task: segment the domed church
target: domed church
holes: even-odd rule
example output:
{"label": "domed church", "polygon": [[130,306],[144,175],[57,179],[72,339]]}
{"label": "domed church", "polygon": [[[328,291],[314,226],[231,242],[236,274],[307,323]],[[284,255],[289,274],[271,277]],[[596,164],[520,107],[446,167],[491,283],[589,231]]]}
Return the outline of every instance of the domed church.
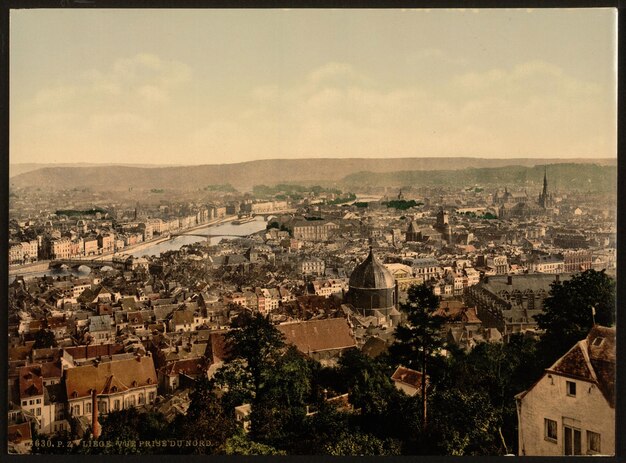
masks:
{"label": "domed church", "polygon": [[398,289],[395,280],[390,271],[383,266],[373,253],[372,247],[370,247],[370,252],[367,258],[355,268],[350,277],[349,282],[349,289],[347,295],[347,301],[357,309],[363,310],[367,315],[371,315],[373,311],[377,310],[385,316],[398,312],[396,308],[398,301]]}

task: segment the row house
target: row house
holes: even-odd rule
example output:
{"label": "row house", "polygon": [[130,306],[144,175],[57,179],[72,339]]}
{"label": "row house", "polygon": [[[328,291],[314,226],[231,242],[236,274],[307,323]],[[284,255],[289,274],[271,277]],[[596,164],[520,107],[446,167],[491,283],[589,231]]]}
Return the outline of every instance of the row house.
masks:
{"label": "row house", "polygon": [[66,397],[64,393],[62,384],[60,383],[61,369],[60,365],[48,363],[30,365],[20,368],[19,373],[20,408],[34,423],[39,433],[46,434],[69,429],[69,424],[66,420]]}
{"label": "row house", "polygon": [[84,248],[83,252],[85,256],[90,256],[97,255],[99,250],[98,241],[96,236],[85,237],[83,241]]}
{"label": "row house", "polygon": [[592,252],[588,250],[577,250],[573,251],[567,251],[562,254],[564,267],[563,272],[570,273],[581,272],[592,268]]}
{"label": "row house", "polygon": [[442,268],[440,264],[436,259],[432,258],[417,258],[410,262],[412,268],[415,276],[421,284],[430,280],[440,278],[443,272]]}
{"label": "row house", "polygon": [[38,259],[39,248],[39,244],[37,240],[31,240],[18,243],[16,243],[10,246],[9,251],[9,264],[20,264],[33,262]]}
{"label": "row house", "polygon": [[562,257],[555,255],[535,255],[528,264],[528,268],[531,272],[544,273],[549,273],[558,274],[564,272],[564,261]]}
{"label": "row house", "polygon": [[323,260],[316,258],[302,259],[298,264],[298,272],[303,275],[315,275],[319,276],[324,275],[325,269],[325,263]]}
{"label": "row house", "polygon": [[177,332],[183,332],[196,331],[198,327],[206,323],[209,321],[199,308],[197,303],[189,303],[184,307],[180,308],[172,313],[168,323],[170,331]]}
{"label": "row house", "polygon": [[152,234],[159,234],[159,235],[167,233],[169,230],[169,223],[164,221],[159,218],[152,218],[145,221],[146,229],[150,228]]}
{"label": "row house", "polygon": [[316,280],[311,283],[311,285],[314,294],[318,296],[329,297],[335,295],[341,296],[348,291],[348,281],[345,279],[325,279],[321,280]]}
{"label": "row house", "polygon": [[70,239],[65,237],[54,240],[49,241],[49,257],[53,259],[69,259],[72,255],[72,248]]}
{"label": "row house", "polygon": [[98,234],[97,239],[98,247],[101,253],[110,253],[114,251],[115,241],[115,236],[112,234]]}

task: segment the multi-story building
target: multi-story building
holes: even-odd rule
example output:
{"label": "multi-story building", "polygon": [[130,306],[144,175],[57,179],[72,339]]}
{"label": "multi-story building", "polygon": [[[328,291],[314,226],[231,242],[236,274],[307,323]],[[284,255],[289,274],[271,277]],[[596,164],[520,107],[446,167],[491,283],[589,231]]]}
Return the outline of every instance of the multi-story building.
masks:
{"label": "multi-story building", "polygon": [[562,257],[557,255],[535,255],[529,263],[528,267],[530,271],[540,273],[564,273],[564,261]]}
{"label": "multi-story building", "polygon": [[24,251],[22,243],[11,244],[9,250],[9,265],[20,264],[24,263]]}
{"label": "multi-story building", "polygon": [[83,243],[84,245],[84,255],[87,256],[97,255],[98,253],[98,241],[97,237],[93,236],[90,236],[85,238]]}
{"label": "multi-story building", "polygon": [[411,266],[414,272],[415,277],[422,283],[427,282],[432,279],[438,279],[442,274],[442,269],[440,263],[436,259],[432,258],[419,258],[411,261]]}
{"label": "multi-story building", "polygon": [[152,357],[148,356],[137,356],[136,358],[101,362],[67,369],[64,374],[69,413],[74,417],[86,416],[91,418],[92,412],[92,390],[96,391],[96,401],[99,414],[106,414],[110,412],[154,403],[156,398],[158,381]]}
{"label": "multi-story building", "polygon": [[576,250],[574,251],[567,251],[562,254],[564,266],[564,272],[572,273],[585,271],[591,269],[592,265],[592,252],[588,250]]}
{"label": "multi-story building", "polygon": [[586,338],[580,341],[543,373],[540,379],[527,390],[516,396],[518,421],[519,456],[597,455],[613,455],[615,451],[615,378],[616,355],[615,344],[615,328],[594,326]]}
{"label": "multi-story building", "polygon": [[477,308],[479,317],[486,328],[497,328],[504,336],[530,329],[536,329],[537,325],[533,316],[540,313],[543,309],[543,304],[550,291],[550,285],[556,281],[563,281],[570,278],[570,274],[546,274],[536,273],[530,274],[485,277],[478,285],[468,287],[465,293],[466,303]]}
{"label": "multi-story building", "polygon": [[97,237],[98,246],[100,253],[109,253],[114,251],[114,244],[115,238],[113,234],[99,234]]}
{"label": "multi-story building", "polygon": [[325,263],[323,260],[316,258],[302,259],[298,264],[298,270],[300,274],[305,275],[323,275],[325,271]]}
{"label": "multi-story building", "polygon": [[[55,259],[67,259],[72,256],[71,251],[71,242],[69,238],[65,237],[50,241],[50,258]],[[97,242],[96,245],[97,248]]]}
{"label": "multi-story building", "polygon": [[292,224],[293,237],[298,240],[311,241],[327,241],[332,236],[332,232],[338,229],[340,227],[333,222],[321,220],[312,220],[310,221],[297,221]]}

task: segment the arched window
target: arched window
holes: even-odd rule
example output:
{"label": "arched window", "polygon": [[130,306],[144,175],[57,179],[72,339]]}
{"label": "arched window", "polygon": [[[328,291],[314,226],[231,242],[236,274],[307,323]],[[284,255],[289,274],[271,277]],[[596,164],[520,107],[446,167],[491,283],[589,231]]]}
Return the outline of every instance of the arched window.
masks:
{"label": "arched window", "polygon": [[144,393],[139,393],[138,398],[138,403],[141,405],[145,403],[145,397]]}

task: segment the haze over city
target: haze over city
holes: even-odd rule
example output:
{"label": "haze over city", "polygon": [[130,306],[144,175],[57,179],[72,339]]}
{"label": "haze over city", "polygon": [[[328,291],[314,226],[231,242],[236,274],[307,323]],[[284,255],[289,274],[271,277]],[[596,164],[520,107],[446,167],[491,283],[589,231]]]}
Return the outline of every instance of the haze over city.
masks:
{"label": "haze over city", "polygon": [[15,10],[11,12],[10,163],[112,163],[192,165],[242,162],[257,159],[423,157],[469,156],[487,158],[615,158],[616,150],[616,9],[558,10]]}

